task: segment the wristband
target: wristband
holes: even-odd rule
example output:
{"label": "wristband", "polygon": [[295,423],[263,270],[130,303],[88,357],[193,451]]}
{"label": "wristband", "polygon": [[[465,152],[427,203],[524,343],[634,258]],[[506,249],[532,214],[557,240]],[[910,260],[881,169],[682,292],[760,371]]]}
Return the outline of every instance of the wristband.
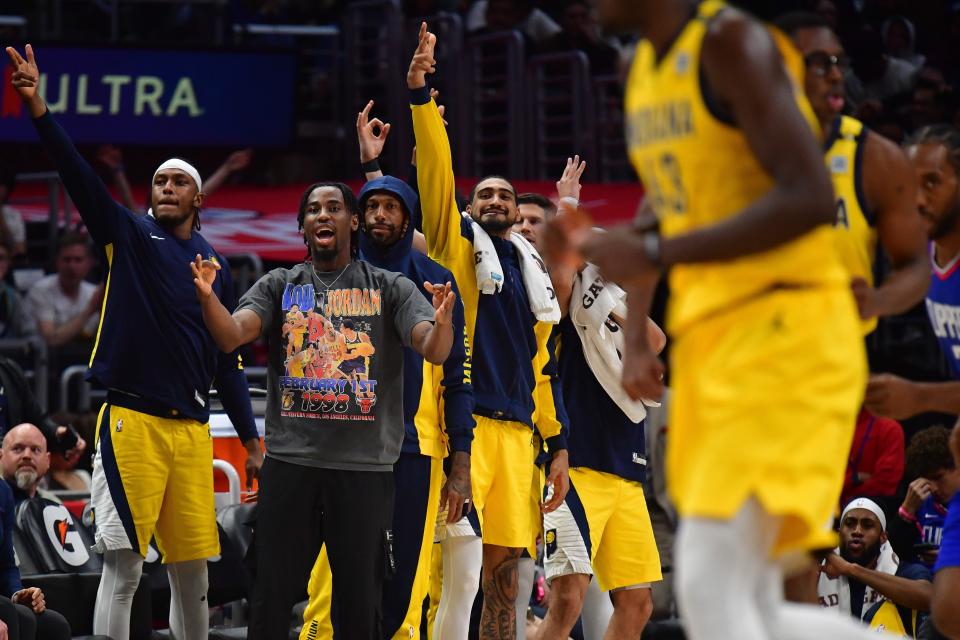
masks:
{"label": "wristband", "polygon": [[364,173],[370,173],[374,172],[381,171],[381,169],[377,158],[362,163],[361,167]]}
{"label": "wristband", "polygon": [[661,256],[660,251],[661,239],[657,230],[651,230],[646,232],[642,235],[643,249],[646,259],[652,264],[656,266],[661,266]]}
{"label": "wristband", "polygon": [[560,203],[565,203],[570,204],[574,209],[579,208],[579,203],[578,199],[571,196],[565,196],[560,199]]}
{"label": "wristband", "polygon": [[917,518],[913,515],[908,512],[901,506],[898,511],[898,515],[904,520],[908,522],[915,523],[917,522]]}

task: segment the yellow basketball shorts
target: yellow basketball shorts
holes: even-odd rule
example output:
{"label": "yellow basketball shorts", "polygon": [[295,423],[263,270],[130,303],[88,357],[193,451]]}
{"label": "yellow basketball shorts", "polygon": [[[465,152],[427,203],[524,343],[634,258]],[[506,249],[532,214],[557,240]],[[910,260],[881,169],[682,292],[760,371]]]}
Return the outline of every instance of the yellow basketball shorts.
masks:
{"label": "yellow basketball shorts", "polygon": [[671,368],[673,394],[671,398],[667,451],[667,486],[681,516],[730,519],[752,495],[768,513],[784,518],[773,554],[835,546],[835,535],[827,528],[838,501],[857,414],[865,389],[866,365],[863,340],[853,297],[847,289],[782,289],[742,303],[687,330],[673,341]]}
{"label": "yellow basketball shorts", "polygon": [[182,562],[211,557],[220,553],[214,501],[212,459],[212,441],[208,425],[193,420],[161,418],[114,405],[104,404],[99,414],[92,480],[92,500],[96,530],[96,547],[101,553],[107,550],[132,549],[145,557],[151,538],[155,535],[164,563]]}
{"label": "yellow basketball shorts", "polygon": [[544,565],[548,581],[569,574],[595,575],[601,590],[606,591],[648,584],[662,579],[660,562],[642,485],[615,475],[586,468],[572,468],[570,472],[570,489],[563,504],[555,511],[544,515]]}
{"label": "yellow basketball shorts", "polygon": [[481,416],[475,416],[476,424],[471,458],[471,473],[474,507],[480,526],[483,543],[512,548],[529,548],[534,545],[541,528],[540,511],[541,473],[535,463],[539,450],[539,437],[527,426],[521,423],[495,420]]}

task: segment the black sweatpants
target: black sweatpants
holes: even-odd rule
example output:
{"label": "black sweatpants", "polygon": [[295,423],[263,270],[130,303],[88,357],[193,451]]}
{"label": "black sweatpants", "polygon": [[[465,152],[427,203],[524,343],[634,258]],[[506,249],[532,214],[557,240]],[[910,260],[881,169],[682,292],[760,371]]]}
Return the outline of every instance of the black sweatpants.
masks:
{"label": "black sweatpants", "polygon": [[9,640],[71,640],[71,629],[69,624],[63,616],[57,612],[49,609],[40,614],[35,614],[31,608],[14,603],[6,597],[0,597],[0,618],[7,626]]}
{"label": "black sweatpants", "polygon": [[259,501],[253,542],[256,568],[251,603],[250,640],[288,640],[291,623],[291,609],[297,601],[304,598],[309,575],[322,545],[326,544],[333,582],[335,615],[342,640],[380,640],[382,611],[381,602],[382,585],[388,561],[386,535],[391,526],[394,498],[393,472],[347,471],[315,468],[283,462],[267,457],[261,472]]}

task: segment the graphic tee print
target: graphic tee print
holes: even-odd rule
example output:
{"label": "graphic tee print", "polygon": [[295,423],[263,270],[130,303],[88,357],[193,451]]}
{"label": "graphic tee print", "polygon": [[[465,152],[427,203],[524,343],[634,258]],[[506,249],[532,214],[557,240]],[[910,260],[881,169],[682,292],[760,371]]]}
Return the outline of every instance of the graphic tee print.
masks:
{"label": "graphic tee print", "polygon": [[310,264],[275,270],[262,277],[241,299],[239,309],[252,309],[260,318],[269,344],[268,395],[265,438],[268,455],[287,462],[323,468],[389,471],[398,457],[404,433],[402,405],[403,393],[403,346],[410,346],[410,337],[415,324],[433,321],[434,309],[410,280],[398,273],[382,270],[362,261],[354,261],[341,273],[314,273]]}

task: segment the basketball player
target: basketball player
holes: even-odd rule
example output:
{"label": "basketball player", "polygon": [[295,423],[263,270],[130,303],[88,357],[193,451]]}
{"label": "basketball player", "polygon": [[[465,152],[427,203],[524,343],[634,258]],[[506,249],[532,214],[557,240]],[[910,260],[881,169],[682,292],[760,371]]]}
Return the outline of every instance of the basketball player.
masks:
{"label": "basketball player", "polygon": [[[484,597],[480,636],[483,640],[516,637],[517,563],[523,549],[533,546],[539,527],[540,473],[534,462],[540,448],[535,436],[545,439],[551,459],[547,483],[554,487],[553,498],[543,505],[545,512],[558,508],[568,489],[568,467],[563,409],[550,340],[552,324],[538,319],[531,310],[531,294],[523,282],[521,257],[510,239],[511,227],[519,220],[514,186],[502,177],[486,177],[473,188],[467,210],[469,218],[462,217],[456,203],[454,177],[449,140],[435,101],[430,96],[425,74],[434,72],[436,36],[422,23],[418,46],[407,74],[417,151],[418,181],[428,255],[453,273],[462,294],[472,355],[476,426],[472,451],[472,477],[474,504],[482,534],[482,586]],[[482,294],[478,282],[474,223],[488,236],[502,271],[502,288]],[[442,595],[433,636],[443,638],[465,636],[469,611],[450,611]],[[455,545],[448,533],[444,562],[444,582],[451,574],[447,565]],[[465,527],[468,541],[474,534],[473,527]]]}
{"label": "basketball player", "polygon": [[[392,467],[396,489],[393,524],[396,574],[383,585],[384,638],[406,639],[420,634],[423,603],[428,591],[435,524],[442,503],[449,521],[460,520],[462,509],[470,509],[470,448],[474,424],[470,366],[462,304],[457,303],[453,318],[455,335],[459,336],[443,366],[432,365],[411,349],[404,350],[404,439],[399,460]],[[390,176],[379,176],[366,183],[360,192],[359,204],[363,219],[360,238],[361,259],[381,268],[401,273],[419,284],[424,297],[431,297],[423,282],[454,282],[450,272],[412,248],[414,226],[411,217],[416,208],[417,195],[407,183]],[[323,555],[313,570],[309,587],[310,602],[305,612],[301,640],[331,638],[329,618],[330,569]],[[444,461],[450,452],[449,475],[444,482]]]}
{"label": "basketball player", "polygon": [[[853,287],[865,334],[876,328],[877,317],[906,312],[922,299],[929,283],[929,261],[926,253],[924,224],[916,209],[916,186],[911,167],[903,151],[895,144],[865,127],[861,122],[842,114],[844,103],[844,70],[848,63],[842,46],[826,21],[816,14],[792,13],[779,18],[777,25],[790,36],[803,56],[806,65],[805,93],[818,119],[827,167],[832,179],[836,201],[836,218],[834,225],[841,259],[854,278]],[[876,251],[878,238],[894,269],[878,288],[873,286]]]}
{"label": "basketball player", "polygon": [[932,273],[926,303],[929,320],[949,365],[954,380],[943,382],[913,382],[891,374],[872,375],[868,385],[866,401],[867,408],[876,414],[898,419],[904,419],[923,412],[931,411],[953,414],[960,413],[960,270],[957,266],[960,261],[960,131],[950,125],[935,125],[923,128],[915,133],[906,144],[907,155],[913,166],[919,186],[917,200],[920,213],[928,224]]}
{"label": "basketball player", "polygon": [[[290,611],[307,584],[307,577],[325,543],[331,571],[337,619],[348,639],[381,640],[381,591],[385,575],[395,563],[391,525],[394,500],[393,466],[399,457],[404,436],[404,346],[412,349],[430,364],[443,364],[455,340],[452,326],[455,297],[450,284],[423,284],[432,297],[433,307],[408,278],[356,259],[355,231],[360,227],[357,203],[347,185],[324,182],[309,186],[302,197],[299,219],[312,261],[287,269],[276,269],[265,275],[244,295],[233,315],[212,295],[198,258],[192,267],[197,291],[202,301],[204,321],[222,348],[239,346],[266,334],[270,349],[266,444],[268,454],[263,470],[254,543],[257,569],[251,602],[250,639],[275,640],[288,637]],[[376,347],[362,379],[296,379],[284,375],[282,319],[293,300],[315,305],[314,311],[339,324],[363,322],[371,345]],[[293,392],[294,404],[284,403],[283,393]]]}
{"label": "basketball player", "polygon": [[627,286],[630,298],[622,384],[632,399],[659,397],[663,368],[648,342],[644,320],[660,270],[669,267],[671,287],[668,328],[673,340],[671,417],[667,458],[668,486],[682,520],[677,540],[677,597],[690,640],[756,640],[768,638],[869,638],[867,631],[809,606],[784,603],[782,561],[834,542],[825,529],[839,494],[866,369],[861,333],[847,275],[836,254],[831,224],[835,217],[831,186],[811,129],[815,118],[793,77],[800,77],[802,60],[783,40],[743,13],[716,1],[652,0],[643,3],[603,0],[599,5],[606,25],[639,31],[643,36],[629,77],[625,105],[630,157],[644,184],[648,206],[659,221],[659,230],[646,215],[630,230],[603,234],[584,231],[583,257],[598,265],[606,278]]}
{"label": "basketball player", "polygon": [[116,203],[49,112],[37,89],[40,75],[31,45],[26,46],[26,60],[13,48],[5,49],[14,65],[13,84],[26,105],[43,144],[54,163],[92,238],[104,249],[110,265],[100,325],[90,363],[90,376],[110,390],[100,414],[93,476],[92,499],[96,521],[96,549],[104,555],[104,566],[94,618],[94,633],[122,640],[128,638],[131,606],[150,539],[155,534],[169,573],[171,592],[170,626],[173,637],[194,640],[208,637],[207,559],[220,551],[214,507],[208,390],[214,380],[228,413],[248,451],[248,483],[263,461],[251,408],[248,389],[236,352],[222,353],[202,325],[201,310],[191,285],[181,274],[196,254],[203,256],[216,298],[233,305],[232,283],[227,270],[218,276],[213,268],[223,260],[197,231],[204,196],[200,177],[192,166],[176,158],[163,163],[152,178],[151,204],[155,216],[139,216]]}

